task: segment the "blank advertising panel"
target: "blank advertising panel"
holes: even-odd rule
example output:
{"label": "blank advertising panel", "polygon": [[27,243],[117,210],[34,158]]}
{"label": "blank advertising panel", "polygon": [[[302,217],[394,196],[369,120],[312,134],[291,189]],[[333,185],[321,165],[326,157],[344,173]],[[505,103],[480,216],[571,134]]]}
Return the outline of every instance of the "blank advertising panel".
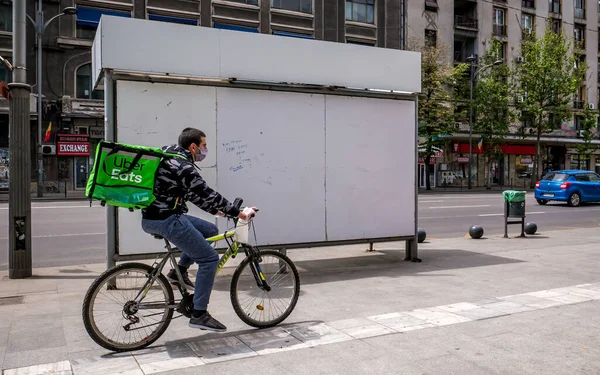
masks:
{"label": "blank advertising panel", "polygon": [[416,146],[415,123],[415,103],[411,101],[389,100],[353,97],[327,96],[326,103],[326,180],[327,234],[328,240],[364,239],[393,236],[409,236],[415,234],[415,162]]}
{"label": "blank advertising panel", "polygon": [[263,245],[321,241],[325,241],[324,152],[324,95],[254,90],[219,88],[217,92],[217,118],[218,140],[217,148],[218,184],[220,192],[231,199],[239,196],[244,199],[244,205],[253,205],[261,208],[255,223],[258,243]]}
{"label": "blank advertising panel", "polygon": [[[117,127],[116,138],[118,142],[155,147],[159,147],[177,143],[178,136],[185,127],[196,127],[207,133],[207,147],[209,152],[205,160],[197,164],[201,169],[201,174],[210,186],[216,187],[216,89],[212,87],[126,81],[117,81]],[[155,239],[141,229],[141,210],[130,212],[125,209],[118,209],[118,239],[120,255],[160,252],[165,244]],[[192,204],[188,204],[191,214],[215,223],[215,217],[199,209]]]}

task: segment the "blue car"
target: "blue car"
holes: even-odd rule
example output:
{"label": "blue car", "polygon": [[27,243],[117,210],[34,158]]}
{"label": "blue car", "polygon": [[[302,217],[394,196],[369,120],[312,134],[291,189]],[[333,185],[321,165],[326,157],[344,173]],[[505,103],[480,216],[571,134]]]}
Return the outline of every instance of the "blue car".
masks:
{"label": "blue car", "polygon": [[554,201],[567,202],[568,206],[578,207],[581,203],[594,202],[600,202],[600,176],[592,171],[580,170],[560,170],[547,173],[540,181],[536,183],[535,194],[535,198],[540,205],[545,205],[550,201]]}

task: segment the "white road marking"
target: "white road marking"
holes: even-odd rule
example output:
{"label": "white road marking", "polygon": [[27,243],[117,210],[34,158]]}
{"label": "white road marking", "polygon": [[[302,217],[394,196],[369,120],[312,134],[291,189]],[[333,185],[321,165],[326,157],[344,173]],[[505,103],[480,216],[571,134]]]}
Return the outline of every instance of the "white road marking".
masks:
{"label": "white road marking", "polygon": [[[143,374],[142,366],[149,370],[179,369],[218,362],[223,362],[270,355],[284,351],[300,350],[321,345],[328,345],[351,340],[402,333],[406,335],[411,331],[427,329],[491,319],[503,316],[595,301],[600,301],[600,283],[590,283],[492,298],[476,302],[464,302],[399,312],[391,312],[378,315],[310,324],[304,323],[290,324],[284,328],[280,327],[219,338],[197,340],[177,345],[169,345],[155,348],[150,351],[128,352],[117,358],[90,357],[20,368],[4,369],[5,375],[29,374],[49,374],[48,370],[54,371],[59,370],[61,375],[75,375],[92,370],[96,373],[114,373],[116,366],[130,374]],[[45,371],[39,373],[40,367]],[[185,354],[181,359],[182,350]]]}
{"label": "white road marking", "polygon": [[463,206],[440,206],[428,207],[428,209],[443,209],[462,208],[474,208],[491,207],[491,205],[465,205]]}
{"label": "white road marking", "polygon": [[[46,235],[34,236],[31,238],[47,238],[66,237],[87,236],[100,235],[104,235],[107,233],[105,232],[99,232],[97,233],[84,233],[66,234]],[[9,238],[7,237],[0,237],[0,240],[6,240]]]}

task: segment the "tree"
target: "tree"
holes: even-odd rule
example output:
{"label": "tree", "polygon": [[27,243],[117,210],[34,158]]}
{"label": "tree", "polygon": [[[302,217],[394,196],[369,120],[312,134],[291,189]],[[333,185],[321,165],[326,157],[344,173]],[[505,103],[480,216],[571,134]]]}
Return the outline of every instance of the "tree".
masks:
{"label": "tree", "polygon": [[[464,102],[464,97],[460,98],[464,93],[465,82],[469,76],[465,74],[468,68],[468,64],[463,64],[453,67],[444,57],[443,48],[425,45],[421,49],[421,59],[422,89],[419,95],[418,117],[419,123],[419,135],[422,140],[419,145],[424,151],[420,153],[424,160],[427,169],[436,148],[441,148],[447,142],[447,138],[455,129],[456,122],[462,120],[466,114],[458,105]],[[432,190],[428,173],[426,173],[426,190]]]}
{"label": "tree", "polygon": [[581,156],[584,156],[586,160],[589,160],[589,156],[599,147],[592,144],[592,141],[595,137],[595,132],[598,128],[598,114],[595,110],[591,110],[586,104],[581,121],[581,125],[583,133],[582,137],[583,139],[582,143],[577,144],[576,148],[578,153],[579,161],[581,163]]}
{"label": "tree", "polygon": [[584,61],[580,61],[573,49],[574,45],[571,41],[567,39],[562,29],[558,32],[554,31],[549,18],[543,36],[538,39],[533,31],[531,37],[524,39],[522,46],[522,55],[524,62],[517,64],[516,71],[520,87],[518,93],[517,106],[522,118],[526,117],[532,120],[532,130],[536,137],[536,156],[534,160],[534,178],[532,178],[532,187],[535,180],[541,177],[542,153],[540,144],[542,135],[554,130],[555,126],[570,118],[572,114],[571,106],[572,98],[578,91],[584,78],[584,74],[587,69]]}
{"label": "tree", "polygon": [[[490,42],[490,47],[480,59],[479,64],[479,71],[477,79],[477,84],[474,89],[473,109],[476,114],[473,125],[473,131],[481,135],[483,146],[482,150],[485,160],[486,171],[490,171],[490,166],[495,157],[501,153],[501,147],[509,130],[509,124],[514,116],[511,106],[513,96],[511,87],[512,81],[512,72],[509,66],[503,63],[494,64],[502,60],[501,55],[502,42],[492,38]],[[485,186],[491,187],[491,172]]]}

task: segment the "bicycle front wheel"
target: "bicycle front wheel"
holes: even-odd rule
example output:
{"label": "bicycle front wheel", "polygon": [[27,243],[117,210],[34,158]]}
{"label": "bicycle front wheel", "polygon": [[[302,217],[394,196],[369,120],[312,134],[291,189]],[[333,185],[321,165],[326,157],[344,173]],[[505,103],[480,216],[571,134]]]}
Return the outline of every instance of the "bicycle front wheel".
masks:
{"label": "bicycle front wheel", "polygon": [[[84,299],[82,311],[84,326],[88,334],[96,343],[105,348],[116,352],[136,350],[146,347],[158,339],[165,331],[169,325],[174,312],[172,306],[174,302],[174,297],[172,289],[164,275],[160,274],[148,288],[148,283],[153,267],[142,263],[125,263],[107,270],[94,281],[88,290]],[[147,289],[145,297],[138,303],[134,299]]]}
{"label": "bicycle front wheel", "polygon": [[[238,317],[248,325],[259,328],[265,328],[274,326],[282,322],[291,314],[299,298],[300,282],[298,271],[292,261],[285,255],[273,250],[260,251],[261,262],[254,262],[250,256],[242,261],[233,274],[230,292],[231,302]],[[260,281],[259,271],[263,274],[267,285],[270,290],[264,287]]]}

